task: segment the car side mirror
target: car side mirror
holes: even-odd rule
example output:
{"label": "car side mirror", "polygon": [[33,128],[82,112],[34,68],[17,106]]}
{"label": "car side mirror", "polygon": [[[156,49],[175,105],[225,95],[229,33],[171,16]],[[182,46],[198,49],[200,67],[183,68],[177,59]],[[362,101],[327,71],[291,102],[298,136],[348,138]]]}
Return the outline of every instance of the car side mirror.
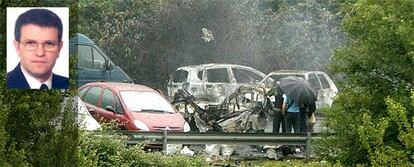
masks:
{"label": "car side mirror", "polygon": [[111,106],[107,106],[104,108],[108,111],[114,112],[115,114],[115,111],[113,107]]}

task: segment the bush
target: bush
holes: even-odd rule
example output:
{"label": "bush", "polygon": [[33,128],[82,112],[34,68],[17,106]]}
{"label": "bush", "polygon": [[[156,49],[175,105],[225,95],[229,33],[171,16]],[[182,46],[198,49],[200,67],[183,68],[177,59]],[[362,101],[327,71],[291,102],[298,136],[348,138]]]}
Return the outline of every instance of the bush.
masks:
{"label": "bush", "polygon": [[205,162],[199,157],[189,157],[181,155],[167,156],[163,155],[159,152],[145,152],[142,145],[129,146],[124,143],[125,137],[126,136],[104,135],[108,133],[102,133],[102,135],[99,135],[91,133],[82,132],[79,139],[80,143],[78,148],[79,158],[79,166],[86,166],[90,167],[95,166],[118,166],[122,167],[137,166],[152,166],[156,167],[175,166],[179,167],[194,166],[206,166]]}
{"label": "bush", "polygon": [[345,10],[343,29],[348,33],[349,41],[346,46],[337,50],[334,55],[331,67],[334,73],[342,74],[345,79],[340,85],[341,89],[333,107],[326,111],[326,119],[324,124],[328,127],[328,131],[318,147],[319,155],[333,162],[337,162],[349,166],[359,165],[386,166],[413,166],[413,149],[412,144],[413,134],[412,130],[413,126],[414,107],[411,99],[414,77],[414,51],[414,26],[414,13],[414,4],[409,0],[377,1],[370,0],[346,1],[349,10]]}
{"label": "bush", "polygon": [[[338,161],[347,165],[354,165],[356,164],[378,166],[410,166],[414,165],[414,142],[412,142],[414,138],[414,119],[407,108],[414,108],[414,91],[412,91],[410,106],[404,107],[403,103],[398,102],[392,98],[388,97],[385,99],[386,109],[386,116],[377,117],[370,111],[362,108],[356,112],[344,109],[344,103],[350,102],[339,97],[341,106],[326,111],[327,117],[325,124],[329,127],[334,130],[335,134],[326,133],[322,141],[318,145],[319,155],[333,162]],[[348,100],[354,98],[351,94],[343,93],[342,97]]]}

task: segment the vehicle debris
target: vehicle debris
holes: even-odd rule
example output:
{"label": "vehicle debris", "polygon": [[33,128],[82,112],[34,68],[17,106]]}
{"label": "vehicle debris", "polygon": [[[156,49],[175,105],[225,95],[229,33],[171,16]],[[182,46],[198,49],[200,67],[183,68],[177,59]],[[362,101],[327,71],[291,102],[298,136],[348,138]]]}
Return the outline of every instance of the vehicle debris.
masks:
{"label": "vehicle debris", "polygon": [[192,156],[196,153],[187,147],[189,146],[185,146],[180,150],[180,154],[191,156]]}
{"label": "vehicle debris", "polygon": [[[176,106],[177,110],[181,112],[189,124],[192,130],[200,132],[234,132],[257,133],[264,133],[264,130],[267,124],[267,117],[269,117],[268,111],[271,106],[271,101],[266,95],[266,89],[243,86],[240,87],[220,104],[216,105],[207,104],[206,106],[202,107],[194,101],[194,97],[184,89],[179,90],[175,101],[171,102]],[[211,157],[217,157],[221,155],[225,159],[234,154],[241,146],[229,145],[210,144],[205,146],[205,152]]]}
{"label": "vehicle debris", "polygon": [[239,88],[219,105],[215,105],[207,104],[206,106],[202,107],[194,101],[194,97],[185,90],[182,89],[178,90],[178,95],[175,101],[172,102],[176,107],[184,116],[184,117],[190,124],[191,129],[200,132],[206,132],[210,131],[219,132],[264,132],[264,129],[267,123],[268,112],[271,105],[270,99],[266,95],[266,91],[261,88],[247,87],[243,86]]}

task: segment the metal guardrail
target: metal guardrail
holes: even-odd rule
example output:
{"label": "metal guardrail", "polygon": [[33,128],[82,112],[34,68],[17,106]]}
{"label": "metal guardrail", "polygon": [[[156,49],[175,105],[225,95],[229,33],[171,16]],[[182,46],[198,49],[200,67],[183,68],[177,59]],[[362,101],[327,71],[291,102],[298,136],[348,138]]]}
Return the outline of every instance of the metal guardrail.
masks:
{"label": "metal guardrail", "polygon": [[317,133],[251,133],[211,133],[213,132],[205,133],[194,133],[172,132],[162,131],[164,132],[153,132],[131,131],[116,131],[115,134],[125,135],[130,138],[125,142],[128,144],[136,144],[144,142],[148,144],[156,144],[163,145],[163,150],[165,152],[167,144],[224,144],[247,145],[305,145],[305,151],[306,159],[310,159],[311,149],[311,141],[321,139],[320,135]]}

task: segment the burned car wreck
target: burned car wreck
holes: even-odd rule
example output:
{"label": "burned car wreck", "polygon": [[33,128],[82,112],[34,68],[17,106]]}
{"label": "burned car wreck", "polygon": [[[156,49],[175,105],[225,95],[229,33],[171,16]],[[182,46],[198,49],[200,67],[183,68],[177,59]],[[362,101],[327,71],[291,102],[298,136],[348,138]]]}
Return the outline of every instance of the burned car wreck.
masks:
{"label": "burned car wreck", "polygon": [[[176,94],[172,103],[183,116],[190,125],[191,131],[198,132],[221,132],[226,133],[231,132],[254,133],[265,133],[265,129],[269,132],[267,127],[269,127],[268,122],[272,120],[272,116],[274,109],[274,100],[272,96],[274,96],[275,90],[263,85],[248,85],[239,87],[220,104],[203,103],[195,100],[194,96],[184,89],[179,89]],[[245,157],[250,157],[278,159],[289,154],[295,154],[295,148],[280,145],[274,146],[246,146],[209,144],[211,145],[205,145],[205,152],[211,157],[219,157],[220,153],[225,159],[232,155],[236,154]]]}
{"label": "burned car wreck", "polygon": [[[223,132],[264,133],[267,125],[267,118],[269,118],[269,111],[271,111],[273,106],[271,101],[268,97],[264,88],[257,88],[253,86],[241,86],[236,91],[226,98],[223,102],[218,105],[206,104],[205,106],[201,106],[194,101],[194,97],[185,90],[181,89],[178,92],[173,103],[189,123],[192,131],[203,132]],[[283,150],[281,149],[274,151],[281,146],[271,147],[272,151],[265,151],[266,146],[242,146],[230,145],[208,144],[203,151],[213,158],[221,157],[225,159],[235,154],[244,157],[255,157],[277,159],[277,157],[282,157]]]}
{"label": "burned car wreck", "polygon": [[[210,64],[191,65],[180,67],[173,73],[170,76],[167,86],[167,93],[170,100],[177,94],[179,89],[183,89],[192,95],[197,103],[206,103],[218,105],[222,103],[229,95],[237,91],[240,86],[247,86],[256,84],[267,76],[258,70],[251,67],[234,64],[223,64],[214,63]],[[270,87],[273,82],[273,78],[268,78],[263,83]]]}
{"label": "burned car wreck", "polygon": [[201,107],[202,103],[196,103],[193,96],[185,90],[180,89],[174,98],[173,104],[184,116],[184,117],[190,124],[192,131],[205,132],[213,131],[216,132],[263,132],[266,126],[269,108],[272,107],[269,97],[268,99],[266,95],[266,91],[262,88],[258,88],[245,86],[241,86],[221,103],[217,105],[209,104],[204,104],[206,105]]}

